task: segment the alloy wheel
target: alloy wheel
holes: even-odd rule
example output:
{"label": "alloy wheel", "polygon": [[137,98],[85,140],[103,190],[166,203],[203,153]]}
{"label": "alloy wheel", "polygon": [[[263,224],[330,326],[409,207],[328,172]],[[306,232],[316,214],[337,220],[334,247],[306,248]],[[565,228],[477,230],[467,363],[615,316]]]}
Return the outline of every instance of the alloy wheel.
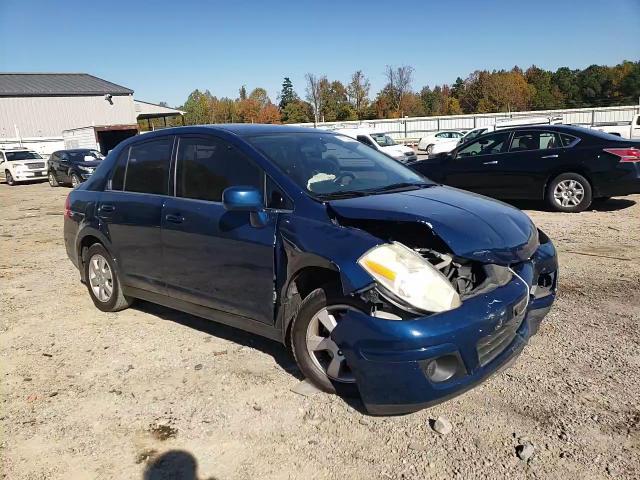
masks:
{"label": "alloy wheel", "polygon": [[306,334],[306,345],[308,353],[314,364],[318,368],[328,377],[333,380],[344,383],[351,383],[355,382],[353,375],[347,364],[343,353],[335,342],[330,337],[332,331],[337,325],[341,314],[348,310],[356,310],[352,307],[347,305],[331,305],[320,310],[313,317],[308,326]]}
{"label": "alloy wheel", "polygon": [[74,188],[78,186],[81,183],[79,178],[75,175],[72,175],[71,179],[72,185]]}
{"label": "alloy wheel", "polygon": [[105,257],[99,254],[94,254],[89,261],[89,280],[91,289],[94,295],[100,302],[105,303],[109,301],[113,293],[113,277],[111,269]]}
{"label": "alloy wheel", "polygon": [[562,207],[571,207],[579,205],[583,201],[585,194],[584,186],[576,180],[570,179],[561,181],[557,184],[554,190],[554,199],[557,204]]}

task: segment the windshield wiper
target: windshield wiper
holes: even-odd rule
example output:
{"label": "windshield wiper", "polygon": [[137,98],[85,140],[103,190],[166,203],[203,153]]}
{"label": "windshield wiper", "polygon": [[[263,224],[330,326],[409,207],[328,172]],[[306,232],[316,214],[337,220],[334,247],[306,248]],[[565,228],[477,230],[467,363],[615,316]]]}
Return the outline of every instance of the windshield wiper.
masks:
{"label": "windshield wiper", "polygon": [[434,185],[434,184],[419,182],[401,182],[380,187],[373,189],[367,190],[368,193],[388,193],[396,191],[400,191],[410,189],[418,189],[430,187]]}
{"label": "windshield wiper", "polygon": [[368,191],[344,190],[346,191],[339,191],[327,193],[319,194],[315,194],[316,198],[323,200],[328,199],[337,199],[342,198],[357,197],[366,196],[371,193]]}

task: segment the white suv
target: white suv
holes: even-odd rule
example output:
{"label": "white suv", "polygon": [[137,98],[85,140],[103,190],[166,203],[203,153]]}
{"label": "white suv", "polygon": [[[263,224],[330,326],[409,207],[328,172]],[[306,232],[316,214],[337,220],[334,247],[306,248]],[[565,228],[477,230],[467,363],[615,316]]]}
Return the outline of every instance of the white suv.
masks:
{"label": "white suv", "polygon": [[47,180],[47,167],[46,160],[36,152],[22,148],[14,148],[12,149],[0,149],[0,179],[5,180],[7,184],[12,186],[19,182],[38,180]]}

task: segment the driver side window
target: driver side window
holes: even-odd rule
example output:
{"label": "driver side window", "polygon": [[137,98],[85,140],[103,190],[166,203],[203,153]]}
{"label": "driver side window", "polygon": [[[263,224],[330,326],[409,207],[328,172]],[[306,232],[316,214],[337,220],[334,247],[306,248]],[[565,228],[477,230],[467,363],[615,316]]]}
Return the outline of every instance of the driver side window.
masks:
{"label": "driver side window", "polygon": [[471,143],[464,148],[458,151],[457,158],[465,157],[488,155],[500,153],[506,150],[506,144],[510,136],[510,132],[503,132],[482,137]]}

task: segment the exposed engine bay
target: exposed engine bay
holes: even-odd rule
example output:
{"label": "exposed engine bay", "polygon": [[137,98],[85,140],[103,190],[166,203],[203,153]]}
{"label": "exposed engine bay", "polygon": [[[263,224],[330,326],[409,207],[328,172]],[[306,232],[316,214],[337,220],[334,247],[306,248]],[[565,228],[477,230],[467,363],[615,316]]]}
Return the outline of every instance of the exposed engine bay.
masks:
{"label": "exposed engine bay", "polygon": [[[420,255],[447,278],[460,297],[462,301],[505,284],[511,280],[512,274],[508,267],[494,264],[487,264],[455,256],[446,244],[426,223],[417,222],[374,221],[336,217],[335,221],[343,226],[361,229],[387,242],[398,242],[408,247]],[[399,309],[404,310],[401,305],[394,303],[396,308],[392,308],[397,315]],[[374,303],[382,301],[377,298]],[[370,295],[369,301],[374,300]],[[384,309],[389,309],[387,304]]]}

